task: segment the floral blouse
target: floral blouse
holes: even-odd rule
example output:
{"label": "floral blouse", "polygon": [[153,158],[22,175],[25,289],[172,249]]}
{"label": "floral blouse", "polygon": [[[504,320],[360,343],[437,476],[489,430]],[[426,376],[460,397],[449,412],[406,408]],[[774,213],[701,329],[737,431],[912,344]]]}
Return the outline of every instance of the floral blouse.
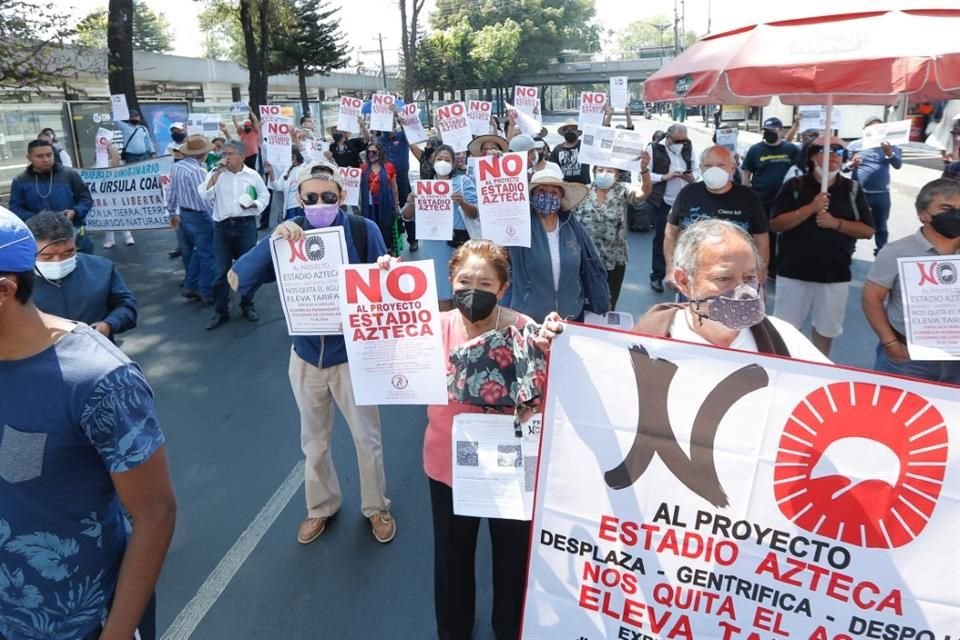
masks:
{"label": "floral blouse", "polygon": [[589,234],[607,270],[612,270],[618,265],[625,265],[628,258],[628,251],[626,237],[626,211],[630,196],[626,184],[617,182],[609,189],[602,205],[597,206],[597,188],[591,187],[588,195],[574,212]]}

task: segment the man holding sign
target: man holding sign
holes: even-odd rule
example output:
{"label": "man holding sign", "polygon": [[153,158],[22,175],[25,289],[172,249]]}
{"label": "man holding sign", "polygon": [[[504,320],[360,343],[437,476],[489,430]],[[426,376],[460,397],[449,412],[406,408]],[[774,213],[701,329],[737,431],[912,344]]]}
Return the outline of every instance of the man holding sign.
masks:
{"label": "man holding sign", "polygon": [[879,147],[869,147],[866,141],[868,131],[872,126],[882,125],[882,119],[873,115],[864,122],[864,137],[849,144],[848,152],[853,154],[850,166],[853,170],[852,179],[859,183],[865,194],[875,223],[875,256],[888,241],[887,221],[891,210],[890,183],[890,168],[900,170],[902,163],[902,153],[900,148],[891,144],[885,139],[879,143]]}
{"label": "man holding sign", "polygon": [[[307,515],[299,526],[297,538],[301,544],[310,544],[324,532],[327,521],[338,512],[341,505],[341,492],[331,454],[331,434],[334,416],[332,403],[336,403],[347,422],[356,444],[360,475],[363,516],[368,517],[374,537],[381,543],[391,542],[396,532],[396,525],[390,513],[390,500],[386,497],[379,409],[375,406],[356,406],[343,335],[294,336],[289,368],[290,383],[300,412],[301,444],[305,457],[305,491]],[[339,175],[330,176],[315,164],[308,164],[298,173],[299,199],[306,217],[282,223],[273,234],[296,244],[303,240],[305,230],[342,227],[349,263],[371,263],[388,251],[376,224],[343,211],[344,193]],[[248,296],[260,286],[277,279],[270,250],[271,237],[265,237],[235,264],[229,276],[231,287]]]}

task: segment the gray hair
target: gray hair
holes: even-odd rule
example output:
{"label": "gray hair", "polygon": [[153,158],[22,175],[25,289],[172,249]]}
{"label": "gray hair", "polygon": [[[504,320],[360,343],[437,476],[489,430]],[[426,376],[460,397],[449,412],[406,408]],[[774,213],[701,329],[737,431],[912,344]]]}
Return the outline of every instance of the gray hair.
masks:
{"label": "gray hair", "polygon": [[677,123],[669,126],[666,131],[666,135],[672,138],[674,133],[681,133],[679,132],[687,133],[687,129],[685,125]]}
{"label": "gray hair", "polygon": [[688,226],[680,235],[675,247],[673,258],[673,263],[675,267],[680,269],[691,278],[695,277],[700,265],[700,249],[705,242],[728,235],[734,235],[744,240],[751,248],[757,263],[758,271],[760,264],[760,256],[753,239],[748,232],[741,227],[723,219],[710,218],[697,221]]}
{"label": "gray hair", "polygon": [[924,185],[920,190],[916,198],[915,203],[916,211],[919,213],[926,211],[938,195],[947,198],[952,198],[960,195],[960,182],[949,178],[938,178]]}
{"label": "gray hair", "polygon": [[237,140],[230,140],[225,143],[223,147],[224,150],[230,150],[238,153],[242,156],[246,156],[246,149],[245,145],[241,142]]}
{"label": "gray hair", "polygon": [[76,231],[71,221],[60,211],[45,210],[27,219],[26,224],[37,241],[38,245],[71,240],[75,239]]}

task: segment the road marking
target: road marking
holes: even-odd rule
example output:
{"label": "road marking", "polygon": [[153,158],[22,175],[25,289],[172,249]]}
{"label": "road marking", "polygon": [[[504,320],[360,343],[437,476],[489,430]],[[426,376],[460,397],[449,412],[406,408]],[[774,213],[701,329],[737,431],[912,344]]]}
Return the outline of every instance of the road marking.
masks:
{"label": "road marking", "polygon": [[186,605],[163,635],[161,640],[188,640],[254,550],[262,538],[271,527],[304,482],[304,461],[299,461],[246,529],[202,584],[197,593]]}

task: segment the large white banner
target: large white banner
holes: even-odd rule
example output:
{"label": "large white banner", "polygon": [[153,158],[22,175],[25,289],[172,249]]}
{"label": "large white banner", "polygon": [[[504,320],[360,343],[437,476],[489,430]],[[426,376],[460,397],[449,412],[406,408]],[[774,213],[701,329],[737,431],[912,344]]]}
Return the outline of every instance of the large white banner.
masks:
{"label": "large white banner", "polygon": [[908,350],[911,360],[960,360],[960,256],[943,256],[898,258],[899,278]]}
{"label": "large white banner", "polygon": [[110,231],[169,228],[169,224],[162,184],[161,177],[169,175],[173,160],[171,155],[113,168],[78,169],[80,176],[89,189],[93,200],[93,205],[86,218],[87,231]]}
{"label": "large white banner", "polygon": [[960,491],[960,396],[956,388],[842,368],[571,325],[552,345],[522,638],[531,639],[679,638],[702,640],[854,640],[862,638],[955,639],[960,623],[960,544]]}
{"label": "large white banner", "polygon": [[354,396],[358,405],[409,404],[447,404],[448,396],[446,378],[447,358],[443,349],[433,260],[397,264],[387,271],[376,265],[343,265],[340,270],[341,312]]}
{"label": "large white banner", "polygon": [[484,238],[502,246],[516,246],[531,247],[531,225],[526,167],[527,161],[527,152],[477,158],[475,164],[476,169],[479,217]]}
{"label": "large white banner", "polygon": [[466,152],[472,138],[466,107],[462,101],[436,108],[436,126],[441,135],[443,143],[451,146],[457,152]]}

